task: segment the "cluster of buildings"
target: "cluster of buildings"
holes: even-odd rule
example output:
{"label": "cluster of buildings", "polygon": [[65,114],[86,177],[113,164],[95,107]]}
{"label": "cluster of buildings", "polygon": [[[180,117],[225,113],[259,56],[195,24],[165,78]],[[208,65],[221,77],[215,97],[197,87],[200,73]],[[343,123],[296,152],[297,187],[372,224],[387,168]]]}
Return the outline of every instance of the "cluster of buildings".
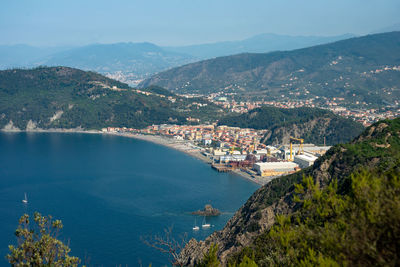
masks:
{"label": "cluster of buildings", "polygon": [[235,93],[222,94],[220,93],[215,93],[208,96],[208,100],[232,112],[241,113],[245,113],[255,108],[263,106],[268,106],[282,108],[314,107],[316,107],[329,110],[337,114],[346,118],[350,118],[361,123],[365,126],[369,126],[373,123],[383,119],[392,119],[400,116],[400,101],[395,103],[396,107],[390,106],[384,109],[368,108],[365,102],[361,103],[357,101],[353,104],[360,105],[364,105],[364,108],[349,108],[344,105],[345,98],[341,97],[335,97],[329,98],[316,96],[308,99],[298,100],[290,100],[250,101],[244,101],[238,102],[234,100],[230,100]]}
{"label": "cluster of buildings", "polygon": [[211,125],[198,125],[194,126],[184,125],[153,125],[143,129],[109,127],[102,129],[103,132],[116,133],[132,133],[148,135],[157,135],[167,137],[175,142],[189,142],[197,147],[197,151],[209,160],[213,167],[219,171],[226,171],[239,170],[247,173],[254,177],[276,177],[281,175],[293,173],[307,167],[311,166],[317,158],[325,153],[330,147],[326,146],[322,147],[311,144],[290,144],[275,146],[266,145],[261,142],[267,130],[262,130],[246,129],[235,127]]}
{"label": "cluster of buildings", "polygon": [[400,108],[394,109],[381,110],[377,109],[353,109],[351,110],[344,107],[337,107],[333,108],[330,108],[331,111],[341,116],[348,118],[350,118],[361,123],[365,126],[369,126],[373,123],[383,119],[393,119],[400,116]]}
{"label": "cluster of buildings", "polygon": [[197,143],[198,145],[212,149],[212,153],[221,155],[230,150],[231,155],[239,153],[247,153],[265,145],[260,143],[266,132],[266,130],[243,129],[243,128],[223,126],[217,126],[213,124],[207,125],[197,125],[193,126],[189,125],[172,125],[167,124],[163,125],[153,125],[141,130],[135,130],[139,133],[146,134],[168,136],[177,140],[188,140]]}

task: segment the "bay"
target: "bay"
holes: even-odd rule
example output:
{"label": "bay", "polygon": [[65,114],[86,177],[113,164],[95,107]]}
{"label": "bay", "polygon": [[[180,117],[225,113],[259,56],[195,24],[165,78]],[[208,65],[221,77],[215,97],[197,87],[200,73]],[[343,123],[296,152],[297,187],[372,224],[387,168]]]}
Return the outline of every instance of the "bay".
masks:
{"label": "bay", "polygon": [[[90,134],[60,133],[0,133],[0,266],[8,266],[5,256],[8,252],[8,244],[17,244],[13,234],[20,216],[25,213],[32,215],[34,211],[62,220],[64,227],[59,238],[70,245],[72,255],[77,256],[90,265],[117,266],[148,266],[151,262],[155,267],[169,264],[166,256],[144,244],[142,239],[158,234],[162,234],[165,229],[172,227],[175,238],[187,232],[188,238],[204,239],[214,231],[221,229],[234,213],[259,186],[236,175],[216,172],[207,164],[178,151],[145,141],[115,136]],[[224,214],[206,220],[214,226],[208,230],[191,231],[196,218],[198,226],[204,220],[189,213],[202,208],[209,203],[221,210]],[[28,195],[29,204],[22,203],[25,191]]]}

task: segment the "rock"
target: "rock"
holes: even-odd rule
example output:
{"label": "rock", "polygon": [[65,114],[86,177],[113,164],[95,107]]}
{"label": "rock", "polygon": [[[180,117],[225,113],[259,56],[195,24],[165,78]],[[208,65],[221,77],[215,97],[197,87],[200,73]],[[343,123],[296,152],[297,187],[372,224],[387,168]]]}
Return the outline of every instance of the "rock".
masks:
{"label": "rock", "polygon": [[217,216],[221,214],[221,213],[218,209],[214,208],[209,204],[206,204],[203,210],[199,210],[191,213],[194,215],[207,216]]}
{"label": "rock", "polygon": [[18,127],[14,126],[13,122],[11,119],[8,124],[4,126],[3,130],[6,131],[14,131],[16,132],[21,130]]}

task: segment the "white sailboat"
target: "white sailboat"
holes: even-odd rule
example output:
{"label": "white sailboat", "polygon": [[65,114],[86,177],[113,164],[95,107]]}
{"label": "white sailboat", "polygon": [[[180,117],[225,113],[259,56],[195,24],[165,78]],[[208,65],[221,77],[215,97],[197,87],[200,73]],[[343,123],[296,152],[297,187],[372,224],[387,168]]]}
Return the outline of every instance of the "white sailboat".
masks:
{"label": "white sailboat", "polygon": [[206,223],[205,216],[204,217],[202,225],[202,228],[209,228],[211,225],[208,223]]}
{"label": "white sailboat", "polygon": [[28,202],[27,195],[25,192],[24,196],[25,196],[23,200],[21,201],[25,204],[29,203]]}
{"label": "white sailboat", "polygon": [[193,228],[191,228],[195,231],[199,230],[200,229],[199,226],[196,225],[196,220],[195,218],[195,223]]}

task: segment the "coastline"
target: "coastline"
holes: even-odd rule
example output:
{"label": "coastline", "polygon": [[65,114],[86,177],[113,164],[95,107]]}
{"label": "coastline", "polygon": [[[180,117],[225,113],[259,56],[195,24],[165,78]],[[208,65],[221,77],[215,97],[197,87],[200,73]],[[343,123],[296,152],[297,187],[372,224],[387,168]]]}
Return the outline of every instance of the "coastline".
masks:
{"label": "coastline", "polygon": [[[22,132],[29,133],[70,133],[93,134],[97,134],[118,136],[136,139],[144,141],[150,142],[164,146],[173,149],[177,150],[195,158],[208,164],[212,164],[212,160],[203,155],[197,146],[193,145],[190,141],[184,140],[177,140],[170,138],[158,135],[148,135],[127,133],[109,132],[103,132],[99,130],[86,130],[79,128],[73,129],[40,129],[18,130],[7,130],[1,129],[0,132],[11,133],[18,133]],[[232,173],[250,181],[257,184],[262,186],[269,182],[269,179],[257,178],[253,177],[247,173],[238,169],[231,172]]]}

